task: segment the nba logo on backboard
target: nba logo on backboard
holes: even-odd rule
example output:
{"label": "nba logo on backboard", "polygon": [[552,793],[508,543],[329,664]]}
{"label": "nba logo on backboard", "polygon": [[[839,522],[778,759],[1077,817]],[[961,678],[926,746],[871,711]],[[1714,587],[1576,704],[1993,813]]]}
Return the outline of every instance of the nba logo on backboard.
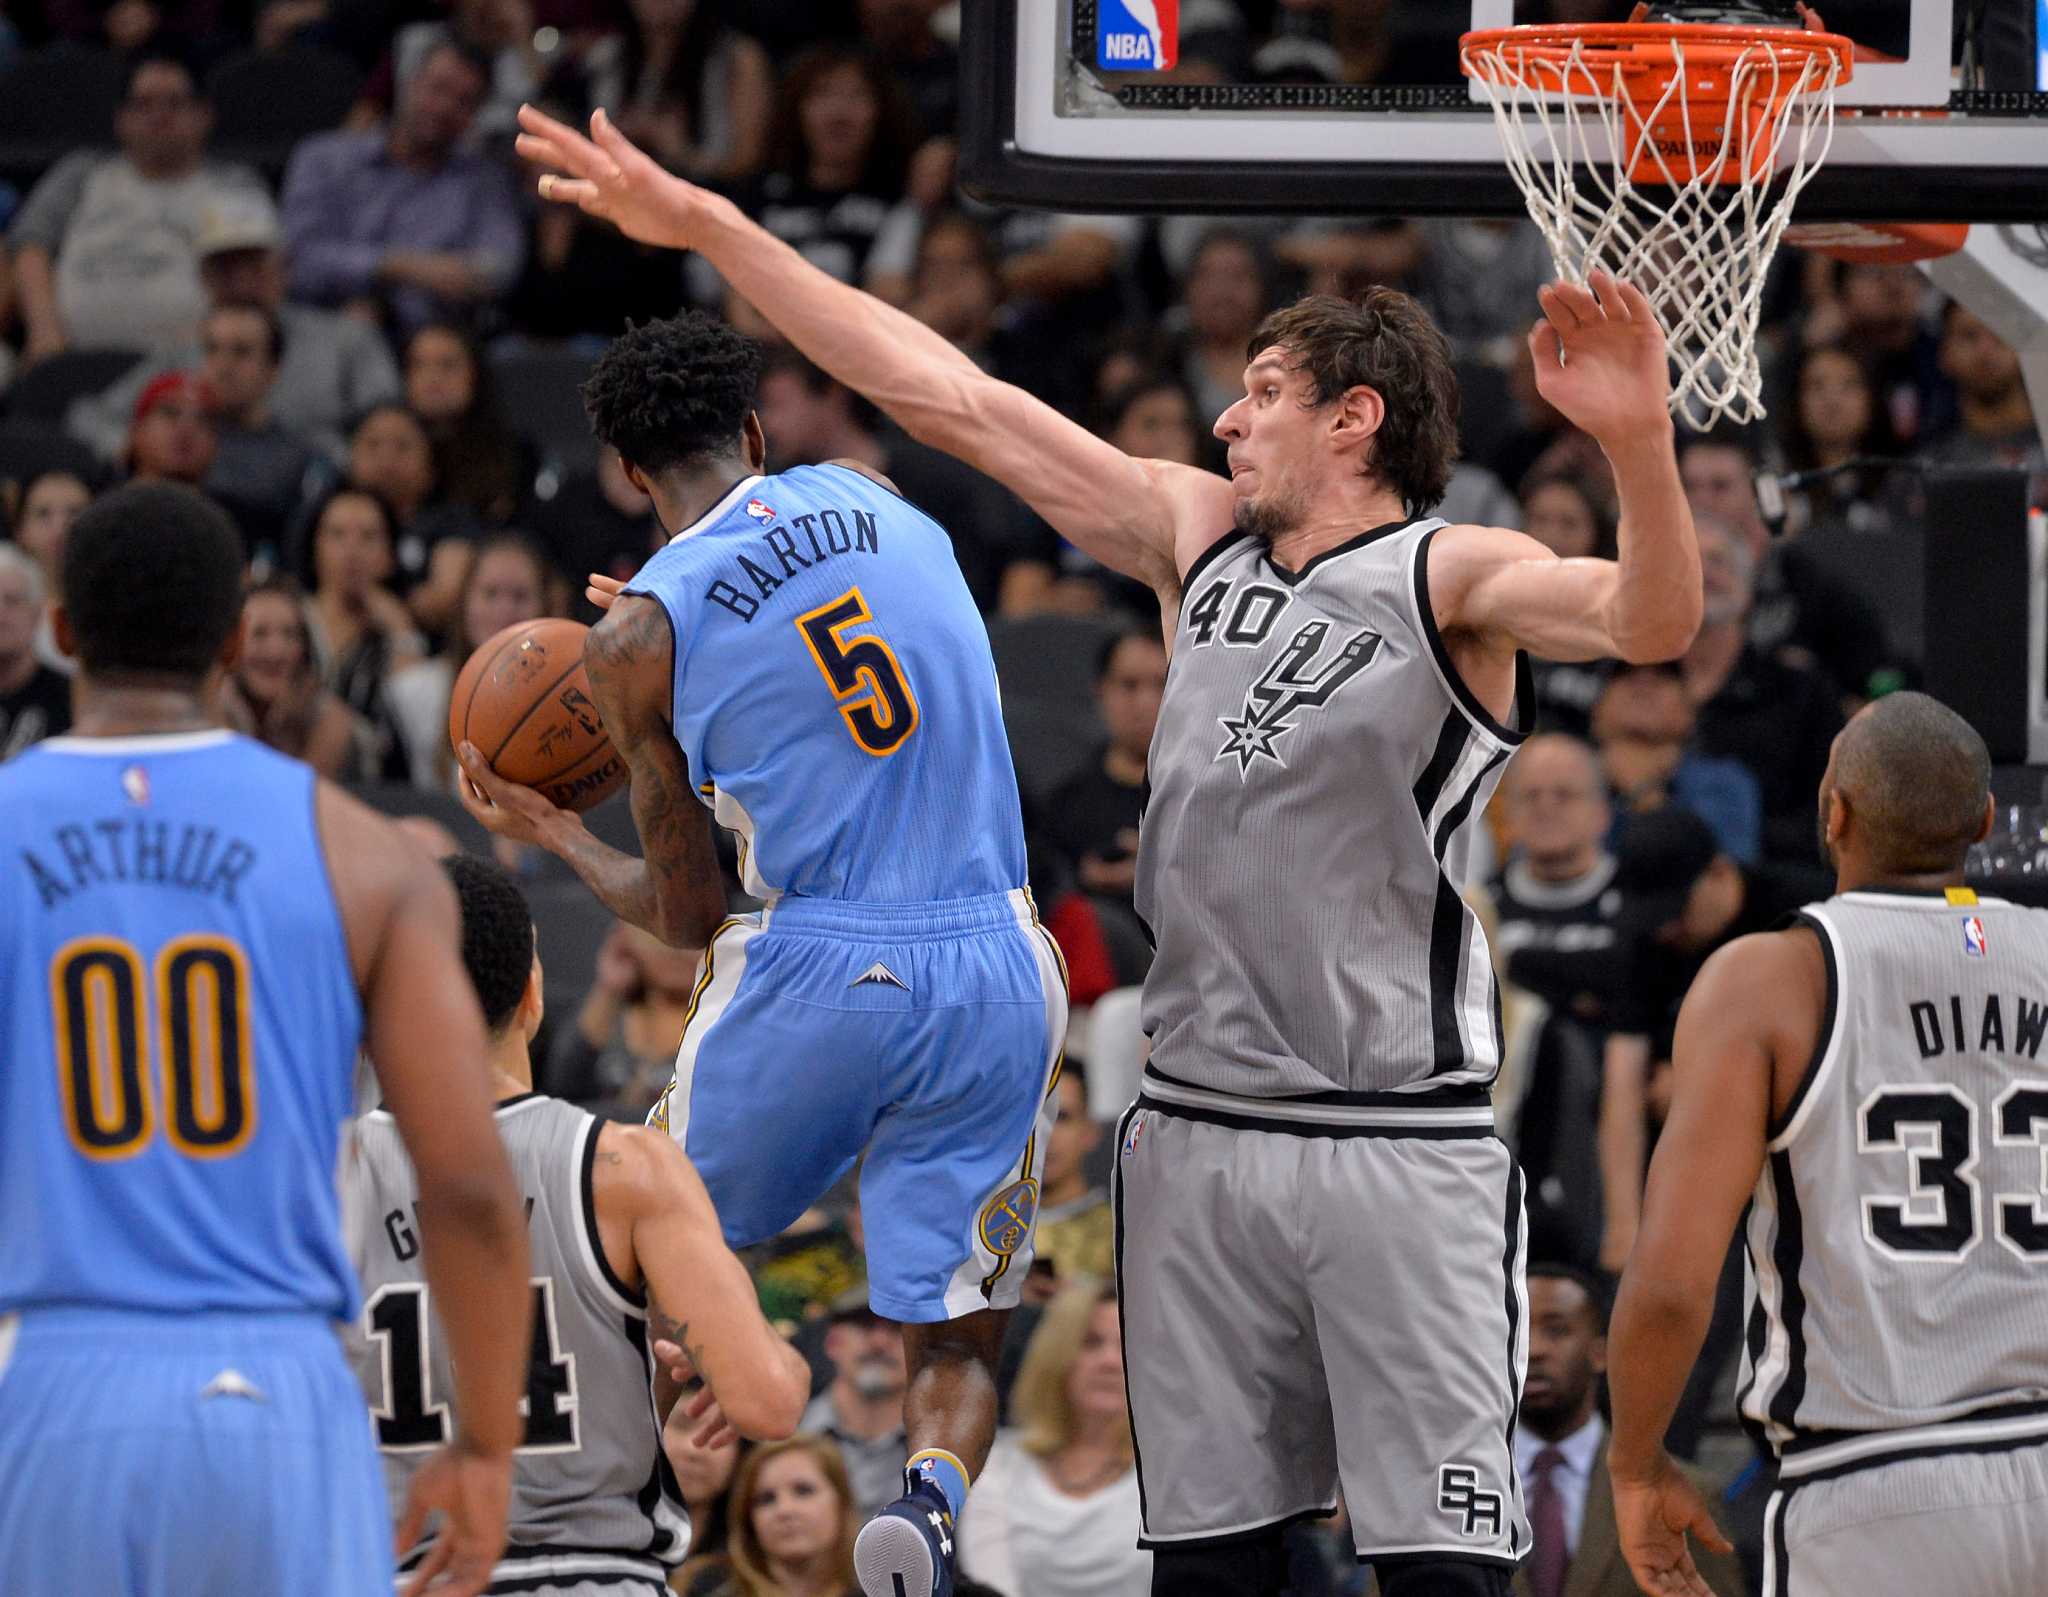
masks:
{"label": "nba logo on backboard", "polygon": [[775,519],[776,514],[771,507],[757,499],[749,499],[744,508],[746,514],[759,521],[770,522]]}
{"label": "nba logo on backboard", "polygon": [[1963,918],[1964,951],[1968,956],[1980,958],[1985,957],[1987,950],[1985,929],[1980,917],[1973,915]]}
{"label": "nba logo on backboard", "polygon": [[1097,34],[1098,67],[1121,71],[1168,70],[1178,64],[1178,0],[1099,0]]}

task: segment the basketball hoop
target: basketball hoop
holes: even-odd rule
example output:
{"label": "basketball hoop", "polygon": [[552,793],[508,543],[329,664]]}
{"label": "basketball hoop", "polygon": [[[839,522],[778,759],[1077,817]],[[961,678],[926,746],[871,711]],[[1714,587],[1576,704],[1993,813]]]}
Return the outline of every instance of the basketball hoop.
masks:
{"label": "basketball hoop", "polygon": [[1968,223],[1848,223],[1794,224],[1785,230],[1783,243],[1811,251],[1851,264],[1904,264],[1940,258],[1963,249],[1969,233]]}
{"label": "basketball hoop", "polygon": [[1462,70],[1485,87],[1511,170],[1564,278],[1582,284],[1593,269],[1606,269],[1645,291],[1666,330],[1673,373],[1672,411],[1701,429],[1723,418],[1745,423],[1765,413],[1755,345],[1764,278],[1802,189],[1825,158],[1833,133],[1834,93],[1852,74],[1852,41],[1820,30],[1818,18],[1802,6],[1806,27],[1688,23],[1528,26],[1466,33],[1461,42]]}

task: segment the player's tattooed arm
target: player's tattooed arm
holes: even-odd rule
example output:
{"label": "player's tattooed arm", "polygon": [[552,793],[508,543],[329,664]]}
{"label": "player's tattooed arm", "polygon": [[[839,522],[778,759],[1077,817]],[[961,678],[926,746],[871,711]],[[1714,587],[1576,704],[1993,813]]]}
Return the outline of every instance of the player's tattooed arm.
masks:
{"label": "player's tattooed arm", "polygon": [[696,796],[685,760],[667,719],[673,676],[673,643],[666,614],[656,600],[628,595],[618,597],[585,644],[585,666],[606,731],[628,767],[633,811],[645,858],[637,858],[612,848],[590,833],[577,814],[557,807],[537,791],[497,778],[470,743],[458,751],[465,777],[462,800],[473,817],[495,834],[546,848],[564,860],[614,914],[677,948],[703,947],[725,915],[725,901],[708,812]]}
{"label": "player's tattooed arm", "polygon": [[674,643],[668,615],[659,602],[643,595],[625,595],[606,613],[586,642],[585,663],[594,698],[607,730],[628,767],[633,812],[644,855],[638,881],[630,883],[629,918],[675,947],[703,947],[726,915],[726,906],[709,813],[699,798],[669,719],[674,680]]}

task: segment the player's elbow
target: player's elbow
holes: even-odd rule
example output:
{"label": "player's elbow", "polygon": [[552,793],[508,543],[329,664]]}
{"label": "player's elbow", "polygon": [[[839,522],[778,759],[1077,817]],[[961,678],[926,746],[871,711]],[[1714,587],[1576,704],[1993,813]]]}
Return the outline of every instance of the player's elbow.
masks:
{"label": "player's elbow", "polygon": [[655,929],[662,940],[672,948],[701,950],[707,945],[726,916],[726,904],[721,891],[707,891],[660,897],[656,905]]}
{"label": "player's elbow", "polygon": [[755,1441],[779,1441],[796,1433],[808,1399],[808,1380],[800,1384],[778,1359],[774,1376],[755,1383],[746,1383],[733,1394],[719,1393],[720,1406],[730,1423],[743,1437]]}
{"label": "player's elbow", "polygon": [[1689,595],[1675,596],[1670,604],[1651,615],[1629,618],[1628,624],[1615,628],[1614,643],[1617,657],[1632,666],[1665,663],[1682,657],[1694,641],[1702,619],[1700,594],[1695,590]]}

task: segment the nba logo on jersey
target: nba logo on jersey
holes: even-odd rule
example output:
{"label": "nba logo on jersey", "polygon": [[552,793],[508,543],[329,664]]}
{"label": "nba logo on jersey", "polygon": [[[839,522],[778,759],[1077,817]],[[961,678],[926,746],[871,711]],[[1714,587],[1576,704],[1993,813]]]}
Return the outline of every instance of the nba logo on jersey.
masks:
{"label": "nba logo on jersey", "polygon": [[747,515],[763,523],[772,522],[776,516],[775,511],[759,499],[748,499],[744,508]]}
{"label": "nba logo on jersey", "polygon": [[1963,918],[1962,923],[1965,954],[1970,957],[1983,958],[1987,954],[1986,934],[1981,918],[1975,914]]}
{"label": "nba logo on jersey", "polygon": [[1127,71],[1172,69],[1178,61],[1178,0],[1100,0],[1097,34],[1098,66],[1105,69]]}

